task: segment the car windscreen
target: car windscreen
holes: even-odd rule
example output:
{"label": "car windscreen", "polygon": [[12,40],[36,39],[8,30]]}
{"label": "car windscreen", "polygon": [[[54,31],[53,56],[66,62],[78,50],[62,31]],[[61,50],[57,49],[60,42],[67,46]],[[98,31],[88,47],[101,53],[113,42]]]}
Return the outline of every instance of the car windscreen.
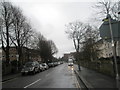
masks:
{"label": "car windscreen", "polygon": [[44,64],[42,64],[42,66],[47,66]]}

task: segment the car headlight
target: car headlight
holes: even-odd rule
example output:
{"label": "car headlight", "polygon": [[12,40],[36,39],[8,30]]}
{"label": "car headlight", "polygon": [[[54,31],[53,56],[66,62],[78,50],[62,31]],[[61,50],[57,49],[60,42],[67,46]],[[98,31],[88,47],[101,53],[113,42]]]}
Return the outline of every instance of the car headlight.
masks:
{"label": "car headlight", "polygon": [[30,71],[33,71],[34,69],[34,67],[30,68]]}

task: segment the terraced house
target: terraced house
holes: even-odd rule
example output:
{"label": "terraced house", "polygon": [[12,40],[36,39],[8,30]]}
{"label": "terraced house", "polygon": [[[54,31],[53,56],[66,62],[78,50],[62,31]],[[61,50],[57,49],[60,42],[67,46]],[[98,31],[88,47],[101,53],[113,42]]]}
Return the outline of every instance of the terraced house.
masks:
{"label": "terraced house", "polygon": [[[1,47],[0,52],[0,60],[2,60],[3,65],[2,66],[3,70],[2,70],[4,75],[5,72],[5,74],[10,73],[13,67],[16,68],[17,66],[17,62],[19,65],[19,66],[23,65],[25,63],[30,60],[36,60],[40,62],[41,62],[41,58],[39,54],[36,50],[27,48],[28,47],[23,47],[22,50],[22,55],[19,61],[19,55],[18,55],[16,47],[12,46],[14,47],[10,47],[9,54],[10,52],[9,59],[10,57],[10,62],[12,66],[7,68],[6,70],[6,56],[4,50],[3,51]],[[6,71],[7,70],[9,71]]]}

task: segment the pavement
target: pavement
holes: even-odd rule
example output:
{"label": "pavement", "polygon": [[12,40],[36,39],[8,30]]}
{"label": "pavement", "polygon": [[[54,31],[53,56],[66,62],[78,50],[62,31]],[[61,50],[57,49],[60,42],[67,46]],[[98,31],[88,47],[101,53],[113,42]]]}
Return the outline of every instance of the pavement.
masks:
{"label": "pavement", "polygon": [[16,73],[14,74],[10,74],[3,76],[2,77],[2,82],[4,82],[15,78],[20,76],[22,74],[20,73]]}
{"label": "pavement", "polygon": [[[79,71],[77,65],[74,65],[74,68],[75,70],[79,75],[83,81],[88,87],[89,89],[89,87],[92,88],[104,88],[109,89],[107,88],[111,89],[115,89],[116,87],[116,83],[115,78],[105,75],[93,70],[91,70],[87,68],[81,67],[81,71]],[[120,87],[120,83],[119,81],[119,85]]]}

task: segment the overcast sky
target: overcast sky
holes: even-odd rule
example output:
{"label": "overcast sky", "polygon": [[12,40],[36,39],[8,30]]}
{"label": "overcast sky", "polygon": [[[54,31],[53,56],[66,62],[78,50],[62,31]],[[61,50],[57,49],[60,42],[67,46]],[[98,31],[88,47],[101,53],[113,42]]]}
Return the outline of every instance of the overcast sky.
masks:
{"label": "overcast sky", "polygon": [[85,23],[88,23],[89,19],[93,14],[92,15],[93,10],[92,6],[94,5],[96,0],[11,0],[9,1],[13,2],[15,6],[16,5],[20,7],[25,15],[29,20],[32,24],[32,25],[36,30],[40,32],[49,40],[53,40],[57,47],[59,51],[55,56],[59,57],[63,56],[64,53],[74,52],[75,51],[72,40],[68,39],[68,37],[65,32],[66,28],[65,29],[65,24],[69,24],[67,23],[74,21],[79,20]]}

